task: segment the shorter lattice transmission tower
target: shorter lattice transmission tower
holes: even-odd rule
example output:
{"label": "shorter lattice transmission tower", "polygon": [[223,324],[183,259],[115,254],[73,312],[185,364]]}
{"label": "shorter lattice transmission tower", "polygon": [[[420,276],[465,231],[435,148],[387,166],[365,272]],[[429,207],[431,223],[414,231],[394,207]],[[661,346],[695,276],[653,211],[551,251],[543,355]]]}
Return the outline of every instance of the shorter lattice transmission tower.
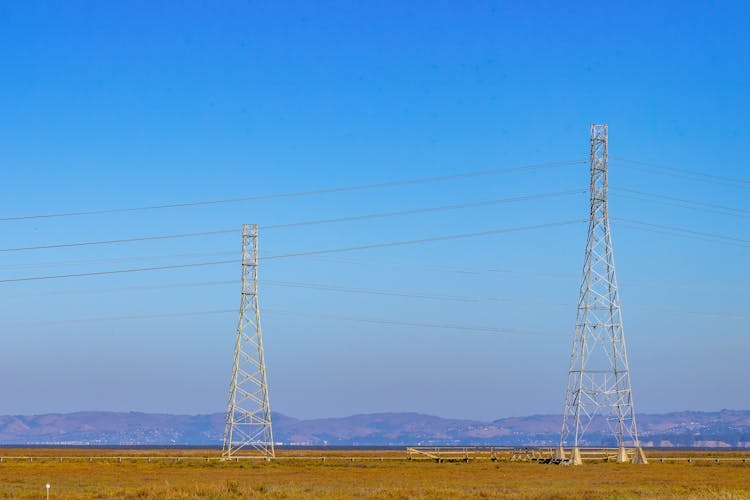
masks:
{"label": "shorter lattice transmission tower", "polygon": [[242,225],[242,294],[234,353],[224,437],[222,457],[227,459],[240,455],[262,456],[268,459],[275,457],[270,409],[258,298],[258,229],[256,224]]}
{"label": "shorter lattice transmission tower", "polygon": [[569,370],[558,458],[566,459],[565,446],[572,445],[569,463],[581,464],[580,445],[586,443],[584,436],[587,431],[607,429],[614,435],[617,446],[617,462],[629,461],[631,450],[633,463],[647,463],[638,438],[617,283],[608,215],[608,126],[604,125],[591,125],[590,150],[590,219]]}

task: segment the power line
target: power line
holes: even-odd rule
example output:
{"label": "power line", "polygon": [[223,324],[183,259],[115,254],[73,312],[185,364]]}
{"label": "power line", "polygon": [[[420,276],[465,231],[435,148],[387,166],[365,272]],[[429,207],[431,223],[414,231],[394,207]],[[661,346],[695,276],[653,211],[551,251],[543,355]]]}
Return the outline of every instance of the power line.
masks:
{"label": "power line", "polygon": [[568,225],[585,223],[585,220],[577,219],[579,220],[572,220],[549,223],[498,229],[476,232],[417,239],[383,243],[379,243],[333,249],[318,250],[261,257],[266,260],[298,257],[303,256],[324,254],[383,248],[409,245],[440,241],[444,241],[477,237],[506,233],[563,226]]}
{"label": "power line", "polygon": [[525,201],[578,194],[583,194],[587,192],[586,190],[570,190],[507,198],[501,198],[497,199],[466,203],[414,209],[361,215],[308,221],[262,226],[259,228],[265,230],[294,227],[361,220],[392,217],[435,212],[466,209],[492,205]]}
{"label": "power line", "polygon": [[470,331],[482,333],[505,334],[542,335],[555,336],[559,337],[564,335],[543,332],[513,329],[478,326],[470,326],[458,324],[446,323],[438,323],[416,322],[352,316],[346,316],[272,309],[263,309],[264,313],[278,314],[288,316],[293,316],[365,323],[392,326],[402,326],[418,328],[428,328]]}
{"label": "power line", "polygon": [[178,269],[219,265],[233,263],[235,264],[241,261],[236,260],[230,260],[184,264],[159,266],[125,269],[103,271],[40,276],[25,277],[4,279],[0,279],[0,283],[8,283],[60,279],[98,276],[111,275],[143,272],[163,270]]}
{"label": "power line", "polygon": [[[272,309],[263,309],[264,314],[269,313],[273,315],[314,318],[328,320],[369,323],[390,326],[403,326],[417,328],[428,328],[502,334],[546,335],[555,336],[562,336],[557,334],[535,331],[479,326],[474,326],[452,323],[431,323],[395,320],[373,318],[354,316],[345,316],[325,314]],[[99,322],[124,321],[188,317],[222,314],[237,314],[235,309],[214,309],[212,310],[173,312],[132,315],[110,316],[104,316],[55,320],[8,323],[0,325],[0,328],[12,328],[58,324],[75,324]],[[717,317],[725,317],[737,319],[750,319],[747,315],[670,310],[656,310],[654,311],[672,312],[676,314],[686,314]]]}
{"label": "power line", "polygon": [[678,315],[688,315],[702,317],[741,320],[750,320],[750,315],[731,312],[719,312],[690,310],[684,310],[665,308],[636,307],[634,310],[648,311]]}
{"label": "power line", "polygon": [[314,258],[320,261],[327,262],[341,263],[367,267],[376,266],[382,267],[403,268],[414,270],[476,276],[483,275],[488,273],[532,275],[547,278],[564,279],[568,279],[570,276],[562,273],[543,273],[531,271],[520,271],[516,269],[490,268],[486,268],[482,269],[440,265],[428,265],[420,263],[408,262],[394,262],[392,261],[384,262],[358,259],[326,257],[315,256]]}
{"label": "power line", "polygon": [[[486,268],[481,269],[456,268],[444,266],[421,266],[411,263],[386,263],[363,260],[326,258],[316,257],[320,261],[360,265],[368,267],[389,265],[396,268],[419,269],[431,272],[464,274],[474,276],[480,276],[492,273],[511,273],[525,276],[530,275],[542,278],[568,281],[570,277],[562,274],[543,273],[524,271]],[[238,285],[238,280],[222,280],[220,281],[209,281],[98,288],[74,289],[67,289],[43,292],[21,293],[0,296],[3,299],[64,295],[87,294],[185,288],[226,285]],[[261,279],[260,283],[266,286],[274,286],[348,292],[378,295],[398,296],[439,300],[450,300],[454,296],[424,294],[419,292],[406,292],[353,288],[348,289],[334,285],[300,283],[296,286],[291,282],[274,281]],[[639,282],[625,281],[626,288],[639,287],[663,287],[685,289],[690,286],[683,283],[666,284],[662,281],[650,282]],[[669,311],[660,309],[659,311],[710,316],[742,317],[736,313],[707,312],[703,311]],[[485,301],[504,302],[512,302],[516,299],[502,298],[491,298],[455,296],[456,301],[465,302]],[[576,304],[540,302],[532,303],[539,304],[569,307]],[[745,288],[745,284],[730,284],[722,283],[722,288],[727,286]],[[706,285],[696,285],[695,289],[704,290]],[[528,305],[532,302],[522,301]]]}
{"label": "power line", "polygon": [[117,239],[69,243],[53,244],[34,246],[4,248],[0,249],[0,252],[16,252],[77,247],[104,245],[159,240],[185,238],[216,235],[221,234],[236,233],[237,229],[228,229],[226,230],[218,230],[199,232],[171,234],[139,237]]}
{"label": "power line", "polygon": [[[544,273],[511,269],[492,268],[476,269],[439,265],[428,265],[411,262],[377,262],[369,260],[326,257],[319,255],[310,255],[313,259],[323,262],[342,263],[363,266],[383,266],[397,268],[406,268],[412,270],[421,270],[429,272],[435,272],[477,276],[489,273],[505,273],[540,276],[538,277],[562,279],[568,276],[564,274]],[[87,259],[68,261],[55,261],[39,263],[15,265],[9,265],[0,267],[6,269],[52,267],[57,267],[61,265],[136,261],[140,260],[173,258],[177,257],[222,256],[236,255],[236,252],[212,252],[210,253],[195,253],[167,254],[127,258],[97,259]],[[86,291],[67,290],[56,292],[45,292],[36,294],[23,294],[23,296],[38,296],[55,295],[69,293],[89,293]],[[223,281],[221,282],[196,282],[194,286],[235,283],[231,281]],[[150,285],[141,287],[132,287],[133,290],[153,288]],[[117,290],[121,288],[110,289],[105,288],[94,290],[103,291]],[[190,286],[194,285],[178,285],[174,287]],[[121,289],[132,289],[127,286]]]}
{"label": "power line", "polygon": [[70,295],[78,295],[140,291],[202,287],[224,285],[238,285],[238,280],[224,280],[220,281],[207,281],[199,282],[171,283],[147,285],[125,286],[101,288],[69,289],[41,292],[24,293],[8,295],[2,295],[3,299],[34,297],[54,296],[61,295],[65,296]]}
{"label": "power line", "polygon": [[34,268],[57,267],[69,265],[95,264],[125,262],[156,260],[183,258],[210,257],[216,257],[237,256],[237,251],[232,252],[226,251],[224,252],[201,252],[183,253],[154,255],[131,257],[121,257],[97,259],[82,259],[58,261],[48,261],[27,263],[11,264],[0,266],[0,269],[29,269]]}
{"label": "power line", "polygon": [[[445,295],[440,295],[408,291],[356,288],[333,285],[309,283],[261,280],[261,284],[265,286],[277,286],[335,292],[410,298],[418,299],[472,303],[513,303],[529,305],[539,305],[561,307],[569,307],[577,305],[572,303],[520,300],[509,298]],[[750,319],[750,315],[731,312],[719,312],[662,308],[636,307],[631,306],[630,310],[648,311],[680,315],[689,315],[705,317],[746,320]]]}
{"label": "power line", "polygon": [[[375,266],[380,267],[390,267],[396,269],[407,269],[411,272],[415,270],[427,272],[447,273],[470,276],[483,276],[494,273],[503,274],[512,274],[526,276],[533,276],[550,280],[569,282],[571,279],[575,279],[576,273],[558,273],[542,272],[514,269],[492,268],[472,268],[423,264],[405,261],[398,262],[390,261],[385,262],[372,260],[315,256],[311,257],[322,262],[340,263],[370,268]],[[694,290],[704,291],[707,285],[690,285],[683,282],[677,283],[669,283],[661,280],[657,281],[633,281],[628,280],[618,282],[626,288],[661,288],[678,289],[683,291],[692,287]],[[722,288],[730,287],[743,290],[747,288],[746,283],[721,283]]]}
{"label": "power line", "polygon": [[715,243],[720,243],[728,245],[746,248],[750,247],[750,240],[733,237],[712,233],[701,232],[672,226],[656,224],[636,220],[614,217],[611,219],[630,227],[653,232],[678,236]]}
{"label": "power line", "polygon": [[[576,306],[572,303],[522,300],[510,298],[434,294],[414,291],[390,290],[341,286],[337,285],[314,283],[267,280],[260,280],[260,284],[265,287],[273,286],[340,293],[345,293],[441,301],[447,301],[467,303],[501,303],[563,307]],[[38,293],[6,295],[4,299],[19,297],[84,294],[97,294],[105,292],[137,291],[229,285],[238,285],[238,280],[225,280],[221,281],[210,281],[177,283],[86,289],[72,289]],[[732,312],[690,310],[631,306],[631,311],[640,311],[664,313],[683,316],[688,315],[701,317],[740,320],[750,320],[750,315]],[[129,316],[125,318],[139,319],[145,316]],[[80,320],[65,320],[71,322]],[[90,318],[83,321],[91,321]]]}
{"label": "power line", "polygon": [[613,157],[611,159],[619,162],[623,162],[627,168],[647,172],[651,172],[648,167],[663,175],[699,181],[711,182],[718,184],[738,187],[747,189],[750,188],[750,180],[741,179],[722,176],[684,169],[665,166],[648,162]]}
{"label": "power line", "polygon": [[580,164],[585,164],[587,161],[575,160],[565,160],[567,161],[548,162],[508,168],[485,170],[439,176],[366,184],[302,191],[210,200],[195,201],[167,204],[159,204],[136,207],[89,210],[3,217],[0,222],[51,218],[83,216],[144,211],[214,205],[282,198],[300,197],[343,192],[367,190],[455,180],[469,178],[499,175],[541,169]]}
{"label": "power line", "polygon": [[59,324],[71,324],[95,322],[121,321],[151,319],[165,318],[184,317],[231,313],[236,313],[237,311],[233,309],[218,309],[214,310],[175,312],[134,315],[93,317],[42,321],[22,322],[5,324],[0,326],[2,328],[26,327],[31,326]]}
{"label": "power line", "polygon": [[496,302],[503,302],[512,300],[510,299],[492,299],[486,298],[445,295],[428,294],[416,292],[372,289],[364,288],[354,288],[322,284],[266,280],[260,280],[262,285],[267,286],[275,286],[324,291],[347,293],[373,295],[395,297],[445,301],[452,301],[472,303],[485,302],[489,301]]}
{"label": "power line", "polygon": [[[497,229],[478,232],[456,234],[409,240],[405,240],[329,249],[316,250],[275,255],[261,256],[259,260],[269,260],[335,253],[420,244],[432,242],[462,239],[507,233],[563,226],[586,222],[582,220],[570,220],[557,222]],[[80,273],[0,279],[0,283],[6,283],[97,276],[186,268],[238,263],[239,259],[226,260],[185,264],[159,266]]]}
{"label": "power line", "polygon": [[694,210],[703,211],[739,217],[750,217],[750,210],[741,209],[680,198],[673,197],[659,194],[649,193],[627,188],[610,187],[609,189],[617,192],[626,193],[619,195],[628,198],[647,201],[661,204]]}
{"label": "power line", "polygon": [[[456,323],[437,323],[394,320],[353,316],[345,316],[271,309],[264,309],[262,313],[282,316],[305,317],[339,321],[356,322],[389,326],[402,326],[406,327],[464,331],[493,334],[549,335],[559,337],[562,335],[543,332],[514,329],[467,325]],[[72,324],[96,322],[125,321],[151,319],[189,317],[207,315],[237,313],[235,309],[217,309],[213,310],[178,312],[116,316],[105,316],[56,320],[24,322],[3,324],[0,328],[12,328],[58,324]]]}
{"label": "power line", "polygon": [[[423,213],[465,209],[498,204],[519,202],[545,198],[565,196],[585,193],[585,190],[568,190],[515,197],[511,198],[502,198],[468,203],[377,213],[335,218],[321,219],[279,224],[260,226],[260,230],[268,230],[362,220],[413,215]],[[43,250],[76,247],[106,245],[159,240],[187,238],[236,233],[237,229],[221,229],[208,231],[171,234],[92,241],[5,248],[0,248],[0,252],[17,252]]]}

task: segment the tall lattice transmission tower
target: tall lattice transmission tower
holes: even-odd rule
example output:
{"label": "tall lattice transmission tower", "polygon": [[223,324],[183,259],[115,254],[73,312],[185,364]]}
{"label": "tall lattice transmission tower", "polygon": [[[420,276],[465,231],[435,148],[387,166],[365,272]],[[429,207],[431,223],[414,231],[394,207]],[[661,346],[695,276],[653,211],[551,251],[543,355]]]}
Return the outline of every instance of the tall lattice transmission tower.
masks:
{"label": "tall lattice transmission tower", "polygon": [[258,229],[256,224],[247,224],[242,226],[242,294],[236,338],[225,428],[222,457],[231,458],[239,454],[258,455],[269,459],[275,456],[270,409],[258,298]]}
{"label": "tall lattice transmission tower", "polygon": [[618,449],[617,460],[623,462],[630,460],[626,447],[633,447],[633,463],[645,463],[646,459],[639,444],[622,321],[608,214],[608,125],[595,124],[591,126],[590,151],[590,218],[568,379],[558,458],[565,458],[564,446],[572,445],[570,463],[581,464],[580,444],[584,443],[584,434],[593,425],[601,425],[603,420],[616,439]]}

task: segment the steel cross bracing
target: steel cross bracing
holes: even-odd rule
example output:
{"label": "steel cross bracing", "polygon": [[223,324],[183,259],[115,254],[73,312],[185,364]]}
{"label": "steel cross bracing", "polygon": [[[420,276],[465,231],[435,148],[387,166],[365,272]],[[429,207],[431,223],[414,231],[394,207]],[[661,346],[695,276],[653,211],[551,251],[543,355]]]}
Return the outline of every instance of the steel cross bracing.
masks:
{"label": "steel cross bracing", "polygon": [[[604,125],[591,125],[590,154],[590,219],[569,371],[560,444],[560,454],[566,445],[574,447],[572,461],[576,463],[577,448],[582,445],[603,444],[585,442],[585,434],[592,424],[603,419],[614,436],[618,447],[635,446],[642,455],[638,438],[616,276],[608,214],[608,126]],[[626,457],[623,450],[621,458]]]}
{"label": "steel cross bracing", "polygon": [[234,354],[222,455],[227,459],[241,453],[264,456],[271,459],[275,456],[267,381],[258,300],[258,229],[256,224],[242,226],[242,296]]}

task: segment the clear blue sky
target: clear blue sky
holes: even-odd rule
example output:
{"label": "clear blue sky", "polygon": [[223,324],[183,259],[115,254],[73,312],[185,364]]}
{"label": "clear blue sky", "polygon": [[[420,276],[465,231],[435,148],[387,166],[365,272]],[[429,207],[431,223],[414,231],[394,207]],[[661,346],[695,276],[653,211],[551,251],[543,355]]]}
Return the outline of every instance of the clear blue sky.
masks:
{"label": "clear blue sky", "polygon": [[[588,124],[605,121],[610,127],[611,216],[746,240],[702,241],[611,223],[637,412],[750,407],[745,369],[750,353],[748,184],[684,175],[683,170],[748,180],[750,81],[748,9],[744,2],[507,2],[221,2],[70,2],[4,2],[0,7],[0,217],[219,199],[393,181],[588,158]],[[421,411],[446,417],[483,418],[561,412],[585,239],[585,223],[508,234],[261,262],[260,287],[272,409],[301,418],[381,411]],[[0,413],[32,413],[94,409],[199,413],[224,411],[239,296],[239,266],[220,266],[0,284]],[[239,257],[241,223],[276,224],[585,189],[589,169],[584,163],[516,173],[322,195],[129,213],[0,222],[2,248],[237,228],[235,234],[112,245],[0,253],[0,279],[179,264]],[[586,218],[587,195],[576,194],[450,211],[261,231],[261,253],[267,255],[413,239]],[[730,214],[633,198],[624,188],[738,209]],[[351,321],[324,316],[521,330],[510,334]],[[67,320],[231,309],[228,313],[86,322]],[[281,282],[415,295],[452,296],[451,300],[282,286]],[[624,163],[623,158],[681,169],[672,176],[655,167]],[[212,285],[163,287],[204,282],[226,282]]]}

